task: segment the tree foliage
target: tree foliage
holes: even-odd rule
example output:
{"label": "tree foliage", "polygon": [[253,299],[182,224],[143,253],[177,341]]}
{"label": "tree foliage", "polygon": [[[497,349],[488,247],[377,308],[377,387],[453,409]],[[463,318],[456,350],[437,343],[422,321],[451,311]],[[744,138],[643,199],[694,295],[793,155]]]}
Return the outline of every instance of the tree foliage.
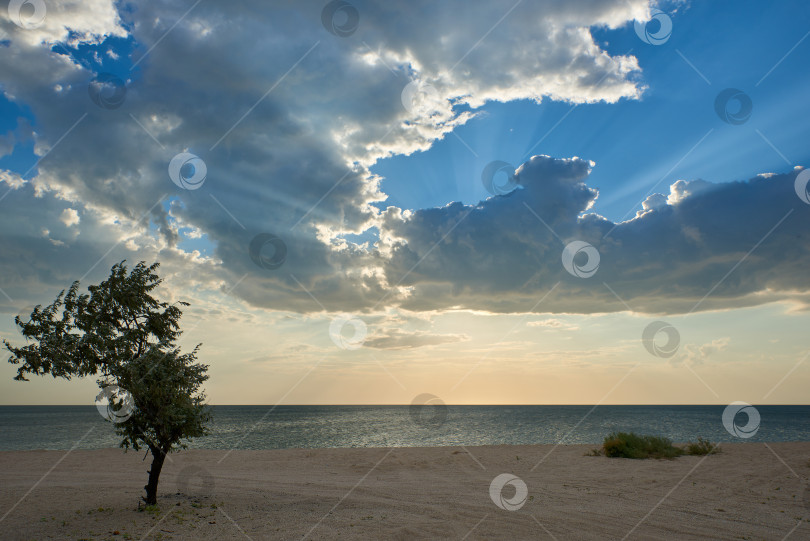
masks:
{"label": "tree foliage", "polygon": [[154,456],[145,500],[153,505],[156,500],[157,482],[166,454],[178,448],[184,448],[186,439],[204,435],[210,416],[201,387],[207,377],[207,366],[196,361],[199,346],[189,353],[182,354],[175,343],[181,334],[179,323],[185,302],[170,303],[158,301],[152,294],[162,281],[156,273],[159,263],[148,265],[141,261],[128,273],[124,261],[113,266],[109,278],[100,284],[88,286],[88,294],[80,294],[78,281],[59,294],[54,302],[44,308],[36,306],[28,322],[18,317],[14,319],[27,343],[17,348],[4,339],[5,346],[11,353],[9,362],[18,366],[16,380],[27,381],[27,375],[48,375],[68,379],[93,375],[102,376],[97,381],[100,387],[114,384],[126,390],[132,397],[135,408],[130,418],[116,424],[116,431],[122,438],[120,446],[125,449],[147,447]]}

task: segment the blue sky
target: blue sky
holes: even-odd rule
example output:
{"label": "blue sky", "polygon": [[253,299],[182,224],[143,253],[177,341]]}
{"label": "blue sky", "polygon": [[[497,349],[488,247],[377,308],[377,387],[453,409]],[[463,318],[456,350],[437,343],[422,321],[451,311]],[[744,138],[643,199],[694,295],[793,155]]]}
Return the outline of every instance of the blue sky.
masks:
{"label": "blue sky", "polygon": [[[204,358],[211,364],[210,397],[219,403],[359,403],[406,403],[423,391],[456,403],[711,403],[738,400],[802,403],[810,371],[803,335],[810,307],[810,206],[794,191],[810,159],[805,119],[810,118],[808,8],[801,2],[761,3],[578,0],[567,2],[489,1],[472,10],[460,2],[352,2],[360,23],[345,33],[323,22],[327,2],[283,0],[226,4],[177,0],[126,5],[108,0],[50,0],[43,24],[28,29],[0,16],[0,336],[18,340],[12,317],[50,299],[78,277],[85,284],[101,281],[117,261],[159,261],[166,280],[160,291],[166,299],[189,301],[183,347],[203,342]],[[8,403],[84,402],[94,387],[39,381],[11,386],[12,366],[0,367],[0,390]],[[681,338],[673,358],[657,358],[642,340],[643,331],[656,319],[676,326]],[[724,122],[715,110],[716,97],[729,87],[739,89],[754,104],[750,118],[737,126]],[[491,197],[481,182],[482,170],[496,159],[518,167],[515,192]],[[89,98],[90,80],[109,72],[127,85],[121,106],[105,109]],[[192,190],[170,171],[169,163],[190,153],[206,165],[207,177]],[[635,32],[659,7],[672,24],[670,39],[659,45],[646,44]],[[257,238],[283,242],[285,259],[268,264],[271,252],[254,253]],[[403,93],[414,86],[433,89],[425,104],[403,107]],[[363,330],[355,348],[333,334],[356,324]],[[630,366],[642,367],[625,381]]]}
{"label": "blue sky", "polygon": [[[491,103],[481,108],[480,116],[465,125],[435,143],[429,151],[382,160],[372,170],[386,179],[382,186],[390,198],[384,203],[413,209],[459,201],[474,203],[489,196],[479,178],[488,162],[499,159],[519,166],[533,146],[532,154],[581,157],[597,162],[588,183],[601,191],[593,210],[614,221],[633,216],[650,189],[661,181],[656,191],[665,191],[674,180],[704,179],[713,182],[743,181],[760,172],[785,172],[810,160],[810,149],[806,143],[806,119],[810,117],[810,102],[805,95],[810,82],[810,43],[806,39],[774,68],[807,32],[807,5],[802,2],[778,2],[764,8],[760,2],[695,2],[672,13],[673,31],[668,41],[660,46],[641,42],[630,23],[618,29],[593,28],[594,39],[611,54],[636,56],[643,71],[641,81],[648,87],[640,100],[623,99],[615,104],[600,103],[579,105],[571,112],[572,105],[546,99],[540,104],[527,100],[505,103]],[[750,119],[740,127],[724,123],[713,110],[716,95],[729,86],[748,93],[755,105]],[[757,129],[791,162],[787,162],[761,138]],[[703,74],[703,78],[679,55],[678,51]],[[709,133],[696,149],[688,152]]]}

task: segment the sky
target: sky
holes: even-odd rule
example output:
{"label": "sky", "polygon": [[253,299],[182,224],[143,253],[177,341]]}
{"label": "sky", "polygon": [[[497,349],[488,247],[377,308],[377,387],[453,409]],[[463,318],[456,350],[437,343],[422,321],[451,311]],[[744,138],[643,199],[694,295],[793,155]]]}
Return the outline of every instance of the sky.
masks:
{"label": "sky", "polygon": [[[76,279],[84,286],[102,281],[116,262],[160,261],[162,299],[187,302],[181,345],[188,350],[201,342],[200,359],[210,365],[207,395],[212,404],[407,404],[427,392],[450,404],[794,404],[807,403],[810,210],[807,133],[810,45],[807,7],[799,1],[763,6],[754,2],[559,1],[443,2],[150,2],[32,0],[0,5],[0,337],[22,344],[12,319],[50,301]],[[92,404],[97,392],[94,380],[14,382],[15,367],[0,362],[0,404]]]}

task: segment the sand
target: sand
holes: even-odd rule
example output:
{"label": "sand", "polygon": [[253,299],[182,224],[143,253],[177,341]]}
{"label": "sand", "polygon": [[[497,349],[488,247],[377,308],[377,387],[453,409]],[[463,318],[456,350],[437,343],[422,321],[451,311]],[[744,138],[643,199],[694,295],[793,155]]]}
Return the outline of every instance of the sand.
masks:
{"label": "sand", "polygon": [[[662,460],[633,460],[583,456],[590,446],[507,446],[374,449],[323,449],[248,451],[225,452],[213,450],[191,450],[172,455],[162,474],[158,509],[139,510],[138,499],[146,480],[144,454],[117,450],[0,452],[0,538],[5,539],[400,539],[753,539],[810,539],[810,493],[805,489],[810,475],[810,443],[724,444],[720,455]],[[510,473],[524,481],[529,492],[524,505],[515,511],[500,509],[490,497],[490,482],[501,473]],[[511,500],[516,490],[508,485],[501,494]]]}

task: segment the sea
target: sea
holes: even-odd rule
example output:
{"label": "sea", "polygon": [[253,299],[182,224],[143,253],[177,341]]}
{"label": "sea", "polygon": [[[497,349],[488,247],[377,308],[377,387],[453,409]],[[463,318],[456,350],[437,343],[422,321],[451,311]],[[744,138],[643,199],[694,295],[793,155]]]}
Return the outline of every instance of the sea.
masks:
{"label": "sea", "polygon": [[[810,406],[786,405],[757,406],[749,418],[750,410],[723,422],[725,406],[641,405],[615,406],[566,405],[508,406],[323,406],[221,406],[212,406],[211,434],[190,441],[189,448],[222,449],[252,449],[453,446],[543,444],[599,444],[613,431],[630,431],[667,437],[676,442],[695,441],[699,436],[714,442],[759,442],[810,441]],[[120,440],[115,434],[114,425],[93,406],[0,406],[0,450],[61,450],[117,447]]]}

